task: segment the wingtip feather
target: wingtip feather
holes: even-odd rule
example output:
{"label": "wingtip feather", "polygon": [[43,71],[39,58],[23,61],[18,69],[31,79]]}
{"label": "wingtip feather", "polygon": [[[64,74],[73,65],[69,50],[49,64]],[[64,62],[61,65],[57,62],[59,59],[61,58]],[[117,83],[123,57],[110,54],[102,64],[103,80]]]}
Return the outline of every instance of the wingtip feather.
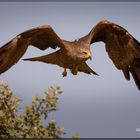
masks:
{"label": "wingtip feather", "polygon": [[132,75],[136,85],[139,91],[140,89],[140,69],[136,68],[137,67],[133,67],[129,69],[131,70],[130,71]]}

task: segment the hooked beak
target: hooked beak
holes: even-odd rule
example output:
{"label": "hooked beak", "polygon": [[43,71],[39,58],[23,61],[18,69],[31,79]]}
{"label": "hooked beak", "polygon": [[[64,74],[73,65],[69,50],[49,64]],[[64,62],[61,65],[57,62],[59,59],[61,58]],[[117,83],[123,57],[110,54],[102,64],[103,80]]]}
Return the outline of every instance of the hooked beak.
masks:
{"label": "hooked beak", "polygon": [[92,60],[92,53],[90,51],[89,55],[89,59]]}
{"label": "hooked beak", "polygon": [[82,53],[84,53],[84,58],[92,60],[92,55],[90,51],[86,51]]}
{"label": "hooked beak", "polygon": [[89,59],[92,60],[92,56],[90,54]]}

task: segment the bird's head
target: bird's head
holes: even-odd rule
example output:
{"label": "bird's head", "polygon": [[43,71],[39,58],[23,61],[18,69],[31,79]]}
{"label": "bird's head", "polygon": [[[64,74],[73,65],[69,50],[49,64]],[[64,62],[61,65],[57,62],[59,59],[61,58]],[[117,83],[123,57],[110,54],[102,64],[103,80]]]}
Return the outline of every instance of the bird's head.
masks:
{"label": "bird's head", "polygon": [[90,59],[91,61],[92,59],[92,54],[90,50],[84,50],[81,52],[82,58],[84,58],[86,60]]}

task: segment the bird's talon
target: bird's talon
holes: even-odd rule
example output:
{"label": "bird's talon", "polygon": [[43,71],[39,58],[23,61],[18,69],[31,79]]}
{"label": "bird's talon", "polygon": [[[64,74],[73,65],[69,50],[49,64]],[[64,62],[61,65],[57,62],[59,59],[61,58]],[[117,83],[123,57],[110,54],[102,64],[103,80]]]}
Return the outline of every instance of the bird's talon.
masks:
{"label": "bird's talon", "polygon": [[63,77],[66,77],[67,76],[67,72],[65,67],[64,69],[64,72],[62,73]]}

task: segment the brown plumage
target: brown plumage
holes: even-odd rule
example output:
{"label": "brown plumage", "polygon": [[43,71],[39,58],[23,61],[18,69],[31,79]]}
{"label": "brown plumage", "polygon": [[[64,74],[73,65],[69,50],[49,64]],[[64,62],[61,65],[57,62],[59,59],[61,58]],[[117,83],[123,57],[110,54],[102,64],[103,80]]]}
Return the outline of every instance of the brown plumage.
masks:
{"label": "brown plumage", "polygon": [[0,49],[0,74],[8,70],[12,66],[20,59],[27,49],[29,45],[35,46],[39,49],[44,50],[50,47],[54,49],[58,46],[60,49],[50,54],[43,56],[33,58],[23,59],[25,60],[36,61],[40,61],[46,63],[54,64],[64,68],[63,76],[67,75],[66,69],[70,69],[73,75],[77,75],[78,72],[83,72],[89,74],[96,74],[86,63],[86,59],[87,61],[91,57],[90,44],[100,41],[104,42],[109,56],[112,60],[114,64],[118,69],[123,71],[125,77],[128,81],[130,78],[130,73],[131,73],[139,90],[140,90],[140,43],[129,34],[127,30],[122,27],[118,25],[105,20],[99,22],[96,26],[95,25],[89,34],[72,42],[64,40],[61,40],[51,27],[48,25],[44,25],[24,32],[18,35],[13,39],[2,47]]}

